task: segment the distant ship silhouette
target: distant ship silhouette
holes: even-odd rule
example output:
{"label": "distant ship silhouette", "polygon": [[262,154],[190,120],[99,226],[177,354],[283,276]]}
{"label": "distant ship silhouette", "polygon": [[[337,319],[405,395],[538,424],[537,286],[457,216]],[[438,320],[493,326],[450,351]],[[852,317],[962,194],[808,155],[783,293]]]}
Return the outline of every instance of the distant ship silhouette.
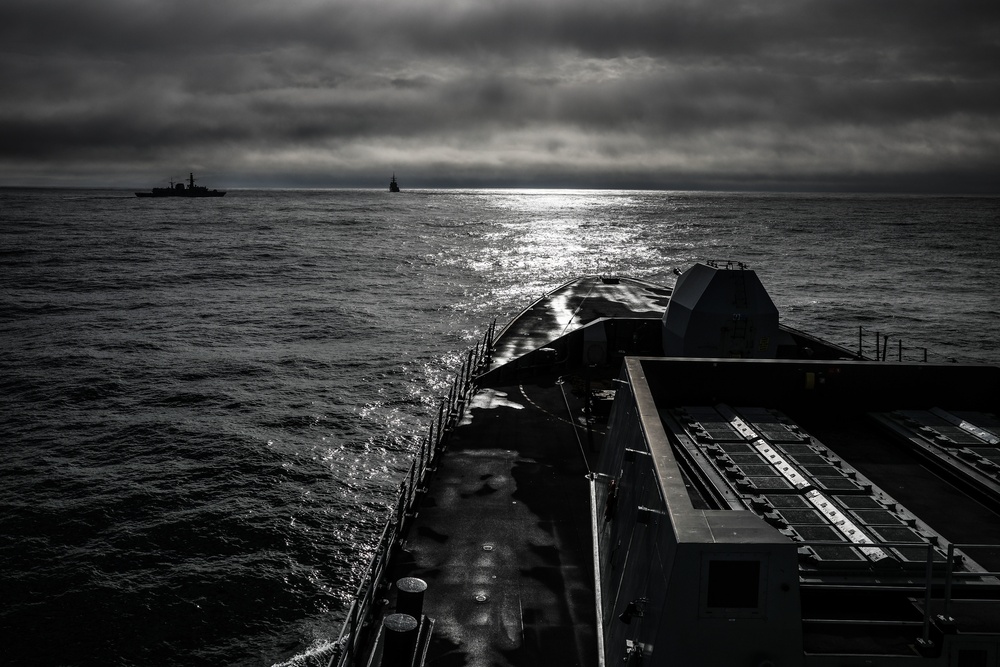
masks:
{"label": "distant ship silhouette", "polygon": [[389,185],[389,192],[401,192],[395,178],[394,172]]}
{"label": "distant ship silhouette", "polygon": [[196,186],[194,180],[193,173],[189,173],[189,181],[187,186],[182,182],[175,184],[172,181],[170,188],[154,188],[149,192],[136,192],[136,197],[221,197],[225,195],[226,191],[210,190],[204,186]]}

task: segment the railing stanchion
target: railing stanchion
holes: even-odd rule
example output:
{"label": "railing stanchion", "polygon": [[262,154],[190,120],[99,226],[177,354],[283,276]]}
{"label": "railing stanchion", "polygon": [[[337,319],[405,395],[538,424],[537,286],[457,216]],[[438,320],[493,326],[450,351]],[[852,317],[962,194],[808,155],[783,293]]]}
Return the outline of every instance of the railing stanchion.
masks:
{"label": "railing stanchion", "polygon": [[933,566],[933,559],[934,549],[933,544],[929,542],[927,545],[927,556],[925,580],[925,589],[924,610],[923,629],[922,638],[925,643],[929,643],[930,639],[931,598]]}
{"label": "railing stanchion", "polygon": [[955,551],[955,544],[949,542],[947,552],[946,572],[944,598],[944,615],[950,617],[951,613],[951,598],[953,578],[953,574]]}

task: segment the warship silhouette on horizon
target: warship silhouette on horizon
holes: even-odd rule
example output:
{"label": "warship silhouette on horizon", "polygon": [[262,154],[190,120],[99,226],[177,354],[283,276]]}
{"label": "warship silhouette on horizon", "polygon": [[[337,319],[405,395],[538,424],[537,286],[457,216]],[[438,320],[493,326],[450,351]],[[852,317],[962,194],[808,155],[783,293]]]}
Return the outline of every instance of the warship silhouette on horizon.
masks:
{"label": "warship silhouette on horizon", "polygon": [[171,182],[170,188],[154,188],[149,192],[135,192],[137,197],[223,197],[227,192],[214,189],[210,190],[204,186],[196,186],[194,180],[193,173],[189,173],[189,177],[187,185],[183,182],[175,183]]}

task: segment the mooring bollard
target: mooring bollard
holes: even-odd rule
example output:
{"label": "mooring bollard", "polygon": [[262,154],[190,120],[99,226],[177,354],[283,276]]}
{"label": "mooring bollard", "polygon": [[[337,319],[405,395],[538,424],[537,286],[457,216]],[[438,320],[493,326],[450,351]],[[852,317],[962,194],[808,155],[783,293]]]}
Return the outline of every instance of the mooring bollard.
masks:
{"label": "mooring bollard", "polygon": [[383,641],[381,667],[410,667],[416,645],[419,623],[414,617],[408,614],[396,613],[383,617]]}
{"label": "mooring bollard", "polygon": [[427,584],[424,580],[413,577],[400,578],[396,583],[397,589],[397,598],[396,609],[397,613],[407,614],[418,620],[422,617],[422,607],[424,595],[427,588]]}

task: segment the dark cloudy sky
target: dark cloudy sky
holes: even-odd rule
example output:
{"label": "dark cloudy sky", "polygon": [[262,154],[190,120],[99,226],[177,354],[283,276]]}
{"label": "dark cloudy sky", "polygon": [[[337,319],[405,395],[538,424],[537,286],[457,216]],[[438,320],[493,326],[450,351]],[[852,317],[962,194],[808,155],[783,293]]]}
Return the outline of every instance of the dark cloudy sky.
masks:
{"label": "dark cloudy sky", "polygon": [[0,0],[0,184],[113,185],[150,187],[193,170],[210,186],[384,186],[393,170],[405,186],[527,186],[1000,191],[1000,1],[942,0]]}

